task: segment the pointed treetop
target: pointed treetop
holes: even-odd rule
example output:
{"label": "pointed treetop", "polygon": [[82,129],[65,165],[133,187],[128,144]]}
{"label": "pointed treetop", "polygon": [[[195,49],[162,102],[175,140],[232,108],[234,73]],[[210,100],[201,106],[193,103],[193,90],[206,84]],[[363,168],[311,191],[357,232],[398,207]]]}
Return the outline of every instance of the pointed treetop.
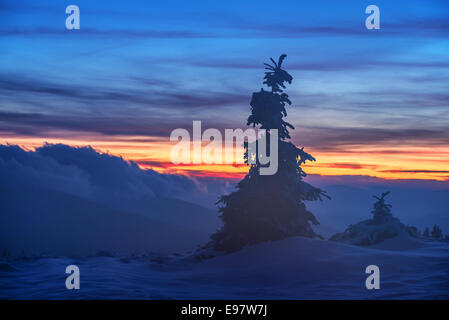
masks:
{"label": "pointed treetop", "polygon": [[374,195],[373,197],[380,201],[384,201],[386,196],[391,193],[389,191],[387,192],[382,193],[381,197],[376,196]]}
{"label": "pointed treetop", "polygon": [[270,58],[272,65],[264,62],[265,68],[270,71],[265,72],[264,83],[268,86],[272,88],[272,92],[276,93],[277,92],[282,92],[282,88],[281,90],[280,87],[285,88],[284,82],[292,83],[293,77],[287,72],[281,68],[283,62],[287,55],[283,53],[279,58],[277,63],[273,58]]}
{"label": "pointed treetop", "polygon": [[383,192],[380,197],[376,196],[372,196],[378,200],[374,205],[374,210],[371,212],[375,215],[374,216],[375,219],[383,217],[387,215],[391,215],[391,205],[385,203],[385,197],[391,192]]}

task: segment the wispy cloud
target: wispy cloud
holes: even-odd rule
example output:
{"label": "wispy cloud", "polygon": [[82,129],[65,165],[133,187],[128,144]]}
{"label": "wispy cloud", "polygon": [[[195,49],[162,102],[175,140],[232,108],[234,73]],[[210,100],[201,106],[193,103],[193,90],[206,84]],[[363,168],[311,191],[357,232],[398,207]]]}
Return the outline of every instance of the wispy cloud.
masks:
{"label": "wispy cloud", "polygon": [[335,127],[331,128],[327,127],[310,127],[306,128],[302,127],[299,132],[295,132],[294,140],[303,141],[315,149],[324,151],[339,150],[344,150],[348,146],[352,146],[375,145],[380,146],[409,145],[425,145],[429,146],[436,145],[445,146],[449,145],[449,127],[428,129],[415,129],[393,128],[389,129],[375,128],[362,128],[348,127],[342,128]]}
{"label": "wispy cloud", "polygon": [[239,103],[248,102],[248,95],[232,93],[203,91],[196,91],[192,93],[180,90],[162,90],[155,84],[160,83],[167,85],[168,81],[146,78],[145,81],[148,85],[147,89],[138,90],[136,89],[116,89],[104,87],[80,86],[81,85],[54,83],[41,80],[37,80],[26,76],[22,77],[16,76],[0,75],[0,94],[3,93],[11,100],[15,98],[19,99],[26,94],[40,94],[57,98],[66,98],[76,100],[82,100],[89,104],[93,104],[103,102],[112,102],[132,105],[133,104],[145,105],[149,108],[161,108],[169,106],[178,109],[188,109],[221,106]]}
{"label": "wispy cloud", "polygon": [[77,30],[75,35],[72,31],[60,28],[56,29],[56,28],[13,28],[9,29],[0,29],[0,36],[17,36],[32,37],[63,36],[67,36],[67,35],[79,37],[90,37],[139,38],[213,38],[218,36],[213,34],[206,32],[174,30],[175,31],[165,30],[129,30],[123,29],[107,30],[88,28],[84,28]]}
{"label": "wispy cloud", "polygon": [[316,167],[331,168],[350,169],[356,170],[363,169],[375,169],[379,166],[360,163],[318,163],[320,164],[315,164],[312,166]]}
{"label": "wispy cloud", "polygon": [[393,173],[449,173],[449,170],[382,170],[382,172]]}

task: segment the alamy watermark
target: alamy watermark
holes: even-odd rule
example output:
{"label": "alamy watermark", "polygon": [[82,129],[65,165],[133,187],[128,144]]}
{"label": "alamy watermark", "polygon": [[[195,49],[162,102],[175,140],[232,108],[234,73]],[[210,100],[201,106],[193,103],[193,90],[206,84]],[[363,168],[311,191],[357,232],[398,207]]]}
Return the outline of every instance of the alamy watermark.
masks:
{"label": "alamy watermark", "polygon": [[[170,159],[173,164],[244,164],[243,151],[240,155],[238,146],[242,146],[246,141],[248,155],[247,160],[249,164],[260,163],[260,175],[275,175],[278,169],[278,129],[272,129],[269,130],[249,128],[244,131],[241,129],[224,129],[224,144],[222,134],[219,129],[210,128],[202,132],[201,125],[201,121],[193,121],[192,140],[188,130],[179,128],[172,131],[170,137],[170,141],[178,143],[173,146],[170,153]],[[208,144],[203,146],[204,142]]]}
{"label": "alamy watermark", "polygon": [[76,265],[70,265],[66,267],[65,273],[70,275],[66,278],[65,284],[67,289],[70,290],[79,290],[80,288],[80,270],[78,266]]}
{"label": "alamy watermark", "polygon": [[66,14],[70,14],[67,16],[65,24],[66,24],[66,29],[69,30],[79,30],[80,28],[80,10],[78,6],[76,5],[70,5],[66,7]]}
{"label": "alamy watermark", "polygon": [[366,18],[365,22],[365,25],[368,30],[376,29],[380,29],[380,10],[378,6],[374,5],[370,5],[366,7],[365,12],[367,14],[371,14]]}
{"label": "alamy watermark", "polygon": [[366,267],[365,272],[365,273],[370,275],[366,278],[365,285],[368,290],[379,289],[380,289],[380,270],[378,266],[376,265],[370,265]]}

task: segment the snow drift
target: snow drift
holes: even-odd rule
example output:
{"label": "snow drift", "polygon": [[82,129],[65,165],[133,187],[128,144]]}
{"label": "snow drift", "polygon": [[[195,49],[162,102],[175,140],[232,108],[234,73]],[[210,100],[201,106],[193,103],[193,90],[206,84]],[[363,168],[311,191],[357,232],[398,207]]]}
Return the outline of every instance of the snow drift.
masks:
{"label": "snow drift", "polygon": [[[143,256],[75,258],[52,258],[4,261],[0,273],[4,286],[0,293],[0,298],[19,299],[197,299],[449,299],[449,244],[445,242],[419,240],[406,236],[385,241],[394,241],[395,251],[354,246],[341,243],[298,237],[248,246],[237,252],[198,262],[189,262],[181,256],[167,261]],[[77,264],[82,272],[82,290],[66,290],[64,284],[64,270],[68,264]],[[380,290],[367,290],[365,286],[365,268],[372,263],[380,267]]]}

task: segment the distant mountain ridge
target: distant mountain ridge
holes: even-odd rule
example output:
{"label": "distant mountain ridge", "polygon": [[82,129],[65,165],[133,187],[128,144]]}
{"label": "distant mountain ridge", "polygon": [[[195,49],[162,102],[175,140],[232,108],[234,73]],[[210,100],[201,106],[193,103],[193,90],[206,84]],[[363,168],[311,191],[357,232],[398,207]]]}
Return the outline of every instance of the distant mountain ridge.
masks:
{"label": "distant mountain ridge", "polygon": [[77,196],[52,190],[30,188],[12,189],[0,188],[1,197],[0,208],[0,251],[8,252],[14,255],[61,255],[65,256],[78,255],[93,255],[101,251],[105,251],[115,254],[146,253],[150,252],[169,253],[180,251],[193,250],[199,245],[205,242],[218,224],[217,214],[211,210],[180,200],[172,200],[174,204],[170,204],[169,199],[155,200],[147,208],[145,213],[120,209]]}

